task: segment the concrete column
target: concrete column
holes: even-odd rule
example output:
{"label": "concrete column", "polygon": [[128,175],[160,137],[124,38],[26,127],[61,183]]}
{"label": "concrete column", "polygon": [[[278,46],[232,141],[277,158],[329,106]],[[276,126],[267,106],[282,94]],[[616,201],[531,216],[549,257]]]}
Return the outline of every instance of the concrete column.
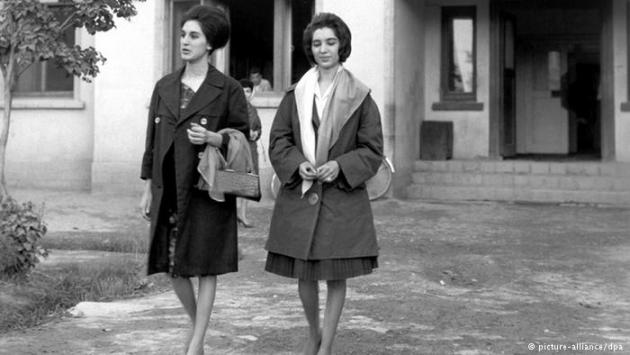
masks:
{"label": "concrete column", "polygon": [[[613,2],[614,54],[614,109],[614,142],[615,160],[621,162],[630,162],[630,145],[627,143],[630,138],[630,112],[626,111],[630,101],[629,92],[629,83],[628,79],[630,74],[628,64],[629,59],[628,54],[628,46],[629,42],[628,33],[628,17],[630,13],[630,2],[617,0]],[[625,111],[621,109],[622,105],[626,107]]]}
{"label": "concrete column", "polygon": [[421,123],[424,119],[425,104],[424,99],[424,57],[424,17],[425,1],[408,0],[394,1],[393,20],[394,25],[393,52],[393,107],[392,111],[393,129],[392,136],[394,149],[393,160],[396,170],[393,188],[394,195],[398,197],[406,197],[406,188],[411,182],[414,162],[419,159],[419,133]]}
{"label": "concrete column", "polygon": [[601,153],[603,160],[614,160],[615,152],[615,106],[614,108],[615,98],[614,51],[614,39],[615,31],[614,20],[616,17],[613,12],[616,4],[621,3],[618,1],[606,0],[602,2],[602,22],[601,45],[601,84],[600,88],[601,100],[601,132],[602,136]]}

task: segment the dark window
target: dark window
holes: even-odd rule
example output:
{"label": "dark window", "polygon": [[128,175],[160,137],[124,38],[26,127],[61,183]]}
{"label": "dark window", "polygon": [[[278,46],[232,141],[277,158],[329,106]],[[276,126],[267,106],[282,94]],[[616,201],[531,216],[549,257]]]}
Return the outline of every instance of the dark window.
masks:
{"label": "dark window", "polygon": [[215,4],[225,8],[233,25],[230,40],[223,53],[215,56],[222,59],[213,61],[219,69],[238,79],[248,77],[252,68],[257,68],[261,73],[263,78],[269,81],[274,91],[281,91],[299,79],[310,67],[302,48],[302,32],[311,19],[314,9],[314,0],[172,0],[170,10],[172,35],[171,64],[173,69],[183,66],[179,53],[179,43],[180,23],[183,15],[188,9],[197,4]]}
{"label": "dark window", "polygon": [[457,100],[476,101],[476,34],[475,7],[443,7],[442,12],[442,49],[441,72],[441,101]]}
{"label": "dark window", "polygon": [[[35,62],[22,73],[17,82],[15,92],[17,96],[52,96],[69,97],[73,95],[74,77],[67,73],[65,69],[58,67],[54,61],[46,61],[42,62]],[[55,14],[60,22],[64,21],[68,14],[67,11],[64,11],[65,6],[53,5],[49,5]],[[64,32],[64,41],[70,46],[74,46],[75,42],[75,29],[71,27]]]}
{"label": "dark window", "polygon": [[237,79],[246,78],[253,67],[257,68],[264,79],[268,80],[273,88],[276,84],[273,79],[274,70],[273,66],[274,60],[274,0],[231,0],[225,2],[230,11],[231,24],[233,24],[229,52],[230,74]]}
{"label": "dark window", "polygon": [[296,81],[311,67],[302,49],[302,34],[306,25],[310,22],[314,9],[314,0],[226,0],[225,4],[229,7],[232,23],[239,26],[234,26],[230,44],[229,61],[231,75],[237,78],[247,77],[252,68],[259,69],[263,77],[269,81],[274,91],[281,91]]}
{"label": "dark window", "polygon": [[314,12],[314,0],[292,0],[292,42],[290,50],[292,51],[292,62],[291,83],[296,83],[305,72],[309,70],[311,66],[304,52],[302,41],[303,41],[303,31],[310,22]]}

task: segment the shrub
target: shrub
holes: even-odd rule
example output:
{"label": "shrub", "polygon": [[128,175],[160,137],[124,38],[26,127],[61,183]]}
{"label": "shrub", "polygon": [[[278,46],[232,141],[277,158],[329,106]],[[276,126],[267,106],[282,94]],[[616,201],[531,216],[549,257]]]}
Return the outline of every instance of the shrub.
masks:
{"label": "shrub", "polygon": [[170,279],[164,274],[146,276],[145,265],[145,255],[141,254],[134,256],[114,254],[88,262],[74,261],[62,262],[52,265],[46,265],[33,271],[28,278],[12,280],[8,282],[0,282],[0,295],[4,294],[10,296],[0,301],[0,339],[8,330],[30,327],[59,316],[69,308],[83,301],[106,301],[162,292],[170,288]]}
{"label": "shrub", "polygon": [[34,204],[30,201],[19,205],[14,199],[10,198],[1,203],[0,216],[0,247],[2,250],[0,253],[0,273],[11,276],[14,275],[24,275],[34,267],[39,261],[39,257],[47,257],[48,251],[40,245],[40,240],[45,234],[47,230],[42,218],[42,214],[35,210]]}

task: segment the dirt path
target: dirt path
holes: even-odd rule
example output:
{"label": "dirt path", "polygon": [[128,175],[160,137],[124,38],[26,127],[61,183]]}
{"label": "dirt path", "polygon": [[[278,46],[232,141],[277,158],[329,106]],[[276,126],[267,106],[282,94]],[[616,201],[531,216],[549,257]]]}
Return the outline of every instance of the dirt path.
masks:
{"label": "dirt path", "polygon": [[[374,204],[381,247],[380,267],[375,274],[349,281],[348,298],[340,326],[336,348],[338,354],[517,354],[548,353],[587,354],[590,346],[608,345],[609,350],[595,353],[612,354],[612,346],[617,346],[617,354],[630,352],[630,209],[575,206],[525,205],[487,203],[438,204],[385,200]],[[206,354],[293,354],[298,350],[306,329],[294,282],[262,272],[265,255],[263,248],[270,211],[269,206],[255,209],[253,215],[257,228],[245,230],[240,239],[246,255],[237,273],[220,277],[216,304],[206,345]],[[144,298],[107,303],[79,305],[77,314],[36,328],[2,335],[0,339],[0,354],[179,354],[189,325],[172,291]],[[568,346],[566,351],[553,351]]]}

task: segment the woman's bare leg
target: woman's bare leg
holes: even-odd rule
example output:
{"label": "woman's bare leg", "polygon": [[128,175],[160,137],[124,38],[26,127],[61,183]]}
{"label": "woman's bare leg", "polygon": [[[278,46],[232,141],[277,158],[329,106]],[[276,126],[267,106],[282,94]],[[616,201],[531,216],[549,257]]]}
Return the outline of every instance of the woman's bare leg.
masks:
{"label": "woman's bare leg", "polygon": [[194,292],[194,288],[190,279],[188,278],[172,277],[171,280],[174,290],[178,298],[182,304],[191,321],[191,325],[193,326],[189,332],[186,340],[185,347],[185,352],[187,352],[192,336],[194,326],[195,322],[197,305]]}
{"label": "woman's bare leg", "polygon": [[327,298],[321,344],[318,355],[328,355],[332,353],[332,346],[345,301],[346,293],[346,280],[329,280],[327,283]]}
{"label": "woman's bare leg", "polygon": [[199,278],[199,287],[197,301],[197,310],[194,323],[193,334],[187,354],[192,355],[196,355],[203,354],[203,350],[204,340],[209,321],[213,308],[215,297],[217,280],[216,276],[205,276]]}
{"label": "woman's bare leg", "polygon": [[249,228],[254,226],[250,223],[250,222],[247,216],[247,212],[248,200],[246,199],[241,198],[237,198],[237,216],[238,220],[242,225],[244,227]]}
{"label": "woman's bare leg", "polygon": [[305,355],[313,355],[317,354],[321,338],[321,334],[319,326],[319,289],[317,281],[303,280],[299,279],[298,282],[298,291],[309,327],[308,339],[303,350]]}
{"label": "woman's bare leg", "polygon": [[186,312],[190,318],[193,325],[195,321],[196,309],[196,301],[193,287],[192,282],[189,278],[173,277],[170,279],[176,294],[183,306]]}

